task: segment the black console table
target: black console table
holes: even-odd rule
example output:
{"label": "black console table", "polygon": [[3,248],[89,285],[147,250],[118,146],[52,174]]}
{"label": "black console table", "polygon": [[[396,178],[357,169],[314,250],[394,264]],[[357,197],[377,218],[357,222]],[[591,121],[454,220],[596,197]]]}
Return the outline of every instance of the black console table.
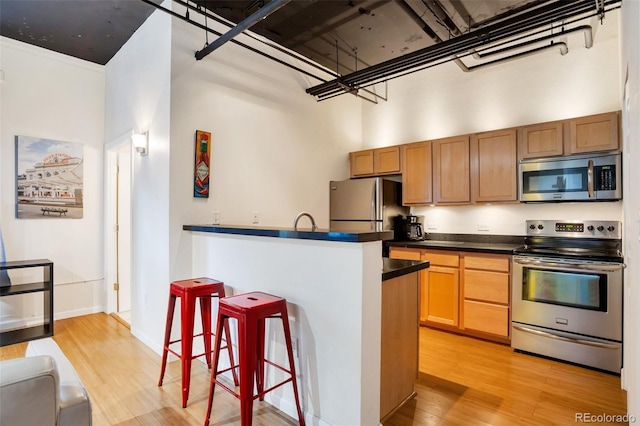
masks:
{"label": "black console table", "polygon": [[54,312],[53,303],[53,262],[47,259],[40,259],[36,260],[0,262],[0,270],[4,270],[43,267],[43,278],[41,282],[18,284],[0,287],[0,297],[11,296],[39,292],[43,292],[43,311],[44,319],[43,324],[2,332],[0,332],[0,346],[5,346],[17,343],[40,338],[53,336],[53,329],[54,325],[53,316]]}

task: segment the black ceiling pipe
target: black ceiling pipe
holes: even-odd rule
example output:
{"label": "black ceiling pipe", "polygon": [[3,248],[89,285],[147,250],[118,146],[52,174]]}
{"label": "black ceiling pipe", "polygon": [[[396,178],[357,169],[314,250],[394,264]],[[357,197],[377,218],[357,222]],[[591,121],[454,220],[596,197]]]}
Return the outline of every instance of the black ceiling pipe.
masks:
{"label": "black ceiling pipe", "polygon": [[248,29],[260,21],[276,11],[292,0],[273,0],[265,6],[261,8],[253,14],[242,21],[228,31],[213,42],[201,50],[196,52],[195,56],[197,60],[201,60],[213,51],[228,41],[232,40],[237,35]]}
{"label": "black ceiling pipe", "polygon": [[[542,8],[531,11],[521,16],[511,18],[506,21],[466,34],[420,50],[341,77],[342,83],[355,86],[368,83],[375,79],[385,78],[412,68],[424,65],[431,61],[443,59],[451,55],[463,53],[488,43],[498,41],[543,25],[591,11],[594,3],[590,0],[583,0],[579,2],[555,2]],[[329,88],[336,89],[336,81],[332,81],[307,89],[307,93],[316,96]],[[619,1],[612,1],[609,3],[619,3]]]}
{"label": "black ceiling pipe", "polygon": [[[356,89],[359,85],[365,85],[377,80],[388,79],[392,76],[409,70],[413,68],[424,66],[433,61],[441,60],[454,55],[462,54],[492,42],[500,41],[553,23],[589,13],[596,13],[593,0],[570,1],[556,1],[517,16],[512,17],[498,23],[491,25],[420,50],[340,77],[340,83]],[[337,79],[310,88],[305,91],[311,95],[320,97],[341,89]],[[609,0],[604,3],[609,8],[618,7],[622,0]]]}

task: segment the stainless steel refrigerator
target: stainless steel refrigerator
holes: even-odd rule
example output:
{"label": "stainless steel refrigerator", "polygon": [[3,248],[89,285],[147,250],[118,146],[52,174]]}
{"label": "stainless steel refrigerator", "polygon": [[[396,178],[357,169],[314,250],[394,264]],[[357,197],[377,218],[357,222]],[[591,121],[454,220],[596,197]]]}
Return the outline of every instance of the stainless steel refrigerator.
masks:
{"label": "stainless steel refrigerator", "polygon": [[340,231],[370,231],[393,230],[396,224],[402,222],[398,219],[409,214],[409,207],[402,206],[402,185],[400,181],[388,178],[376,177],[330,182],[330,229]]}

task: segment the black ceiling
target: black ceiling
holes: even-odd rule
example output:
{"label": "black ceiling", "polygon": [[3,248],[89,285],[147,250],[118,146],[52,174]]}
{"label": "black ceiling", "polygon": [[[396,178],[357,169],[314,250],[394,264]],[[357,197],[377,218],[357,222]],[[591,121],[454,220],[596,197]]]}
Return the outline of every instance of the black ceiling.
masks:
{"label": "black ceiling", "polygon": [[[619,8],[619,0],[303,0],[171,0],[172,11],[162,10],[203,29],[204,15],[228,23],[223,32],[260,10],[264,11],[282,2],[282,6],[249,28],[252,32],[308,58],[330,71],[329,80],[340,75],[325,92],[329,95],[347,91],[352,92],[370,80],[350,80],[350,76],[357,76],[371,69],[385,67],[387,63],[420,55],[427,58],[441,54],[430,50],[457,46],[458,40],[475,42],[472,48],[444,52],[448,58],[460,58],[473,52],[479,43],[490,45],[492,36],[511,23],[516,33],[522,21],[533,21],[546,14],[546,19],[540,18],[540,27],[555,34],[574,16],[594,16],[600,5],[604,11],[605,3]],[[105,65],[155,9],[162,0],[0,0],[0,35],[100,64]],[[203,38],[193,41],[194,53],[203,47],[204,31]],[[581,8],[580,12],[556,13],[561,9]],[[218,37],[210,33],[209,40],[213,43]],[[457,59],[457,63],[464,69],[466,65]],[[548,46],[558,40],[546,40]],[[525,22],[524,28],[533,28]]]}
{"label": "black ceiling", "polygon": [[145,4],[138,0],[0,0],[0,35],[47,49],[103,65],[108,62],[154,10],[153,6]]}
{"label": "black ceiling", "polygon": [[[452,25],[464,32],[478,23],[513,10],[538,4],[542,0],[408,0],[404,1],[376,0],[293,0],[250,29],[335,71],[342,73],[350,72],[433,44],[434,40],[425,33],[424,24],[428,25],[439,38],[446,39],[455,35],[451,30]],[[0,0],[0,35],[99,64],[105,65],[155,9],[141,0]],[[173,3],[175,10],[181,10],[181,3],[203,6],[222,17],[236,23],[255,12],[269,0],[185,1]],[[201,39],[194,42],[194,51],[200,47]],[[443,19],[442,10],[448,15]],[[152,0],[154,4],[162,0]]]}

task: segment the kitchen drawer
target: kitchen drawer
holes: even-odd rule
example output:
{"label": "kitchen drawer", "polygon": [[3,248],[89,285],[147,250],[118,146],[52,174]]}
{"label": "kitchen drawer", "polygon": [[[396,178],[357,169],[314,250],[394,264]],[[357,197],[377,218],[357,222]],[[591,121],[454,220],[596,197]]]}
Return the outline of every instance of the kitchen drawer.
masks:
{"label": "kitchen drawer", "polygon": [[489,303],[465,300],[464,305],[464,328],[493,334],[505,337],[509,337],[509,308],[505,306],[491,304]]}
{"label": "kitchen drawer", "polygon": [[465,255],[465,269],[474,269],[495,271],[502,272],[510,272],[510,261],[509,257],[503,256],[497,257]]}
{"label": "kitchen drawer", "polygon": [[496,272],[479,271],[471,270],[464,270],[464,295],[465,299],[472,299],[504,304],[508,306],[509,300],[509,275],[504,273]]}
{"label": "kitchen drawer", "polygon": [[459,254],[450,254],[439,252],[423,251],[421,258],[421,260],[429,260],[431,265],[455,267],[455,268],[459,267]]}
{"label": "kitchen drawer", "polygon": [[421,260],[421,254],[420,250],[411,249],[394,247],[389,247],[389,258],[393,259],[414,260]]}

